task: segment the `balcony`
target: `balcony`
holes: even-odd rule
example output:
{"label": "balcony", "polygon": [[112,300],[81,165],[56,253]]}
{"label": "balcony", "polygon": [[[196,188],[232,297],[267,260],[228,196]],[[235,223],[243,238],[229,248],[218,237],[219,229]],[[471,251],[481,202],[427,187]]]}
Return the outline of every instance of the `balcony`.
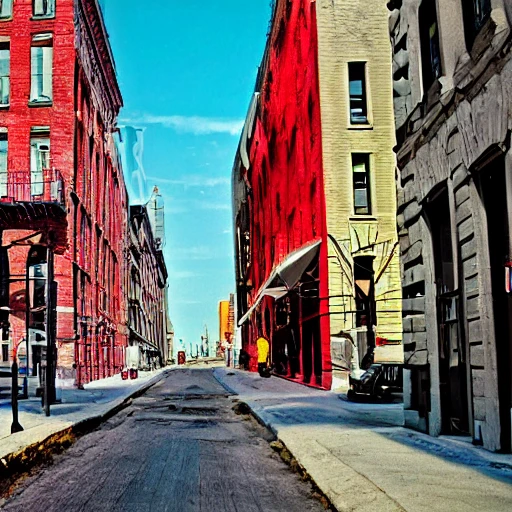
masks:
{"label": "balcony", "polygon": [[65,192],[65,184],[61,173],[55,169],[45,169],[41,172],[33,173],[26,171],[10,171],[0,174],[0,230],[29,230],[41,232],[47,243],[53,245],[57,253],[65,252],[67,245],[67,216]]}
{"label": "balcony", "polygon": [[34,173],[23,171],[10,171],[6,174],[0,176],[0,203],[56,203],[64,208],[64,182],[61,173],[55,169],[44,169],[42,172]]}

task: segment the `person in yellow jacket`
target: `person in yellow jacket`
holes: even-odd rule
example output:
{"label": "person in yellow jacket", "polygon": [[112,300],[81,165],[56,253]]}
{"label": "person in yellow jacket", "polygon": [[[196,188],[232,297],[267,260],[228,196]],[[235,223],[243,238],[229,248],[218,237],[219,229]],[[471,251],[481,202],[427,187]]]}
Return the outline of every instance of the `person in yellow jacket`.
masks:
{"label": "person in yellow jacket", "polygon": [[256,341],[257,346],[258,358],[258,371],[261,377],[270,377],[270,372],[268,367],[269,357],[269,343],[267,339],[262,335]]}

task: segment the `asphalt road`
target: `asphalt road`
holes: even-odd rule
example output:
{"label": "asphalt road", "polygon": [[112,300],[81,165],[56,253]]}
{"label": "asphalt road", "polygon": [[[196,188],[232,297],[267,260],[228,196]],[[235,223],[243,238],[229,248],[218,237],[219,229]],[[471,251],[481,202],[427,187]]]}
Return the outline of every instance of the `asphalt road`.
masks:
{"label": "asphalt road", "polygon": [[108,511],[130,512],[189,511],[270,511],[303,512],[324,510],[309,484],[304,482],[285,465],[269,446],[270,433],[250,417],[236,415],[232,409],[235,400],[214,378],[210,369],[185,369],[172,372],[163,380],[97,430],[81,438],[64,454],[55,459],[55,463],[24,482],[4,505],[2,510],[43,512]]}

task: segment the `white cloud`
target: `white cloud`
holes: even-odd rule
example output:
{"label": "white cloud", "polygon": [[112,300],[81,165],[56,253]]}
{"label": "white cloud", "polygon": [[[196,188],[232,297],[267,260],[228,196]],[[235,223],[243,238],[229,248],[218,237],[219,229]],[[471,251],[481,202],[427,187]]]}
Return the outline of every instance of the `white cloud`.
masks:
{"label": "white cloud", "polygon": [[204,246],[192,246],[190,247],[175,247],[170,251],[171,255],[170,254],[171,259],[176,260],[182,260],[203,261],[213,259],[219,257],[210,247]]}
{"label": "white cloud", "polygon": [[239,135],[244,125],[244,120],[236,119],[231,119],[209,118],[197,116],[182,116],[176,115],[162,116],[147,114],[143,114],[140,116],[134,116],[130,118],[123,118],[120,122],[128,124],[147,125],[156,124],[182,132],[191,133],[198,135],[204,135],[216,133],[227,133],[233,135]]}
{"label": "white cloud", "polygon": [[170,205],[166,205],[165,208],[165,213],[173,214],[177,214],[188,213],[189,209],[185,207],[181,206],[174,205],[171,203]]}
{"label": "white cloud", "polygon": [[169,273],[169,277],[172,279],[178,280],[183,279],[188,279],[197,277],[201,277],[201,274],[191,271],[175,271],[171,270]]}
{"label": "white cloud", "polygon": [[230,179],[227,177],[207,177],[199,175],[188,175],[177,179],[165,178],[161,178],[152,176],[148,176],[147,180],[150,181],[161,184],[176,185],[180,185],[186,187],[207,187],[211,188],[213,187],[230,185]]}
{"label": "white cloud", "polygon": [[201,202],[198,203],[198,208],[202,209],[203,210],[224,211],[230,211],[231,209],[231,204],[227,202],[225,203],[202,202]]}

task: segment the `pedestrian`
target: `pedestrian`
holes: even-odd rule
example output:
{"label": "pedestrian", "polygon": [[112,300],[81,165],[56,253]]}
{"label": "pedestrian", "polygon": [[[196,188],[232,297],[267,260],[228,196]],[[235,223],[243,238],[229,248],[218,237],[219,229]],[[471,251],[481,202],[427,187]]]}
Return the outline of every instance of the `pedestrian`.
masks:
{"label": "pedestrian", "polygon": [[264,334],[261,334],[257,340],[258,362],[258,372],[261,377],[270,377],[270,372],[268,367],[269,359],[269,343]]}
{"label": "pedestrian", "polygon": [[247,370],[249,369],[250,357],[248,353],[248,352],[243,349],[241,349],[239,355],[239,368],[242,369]]}

